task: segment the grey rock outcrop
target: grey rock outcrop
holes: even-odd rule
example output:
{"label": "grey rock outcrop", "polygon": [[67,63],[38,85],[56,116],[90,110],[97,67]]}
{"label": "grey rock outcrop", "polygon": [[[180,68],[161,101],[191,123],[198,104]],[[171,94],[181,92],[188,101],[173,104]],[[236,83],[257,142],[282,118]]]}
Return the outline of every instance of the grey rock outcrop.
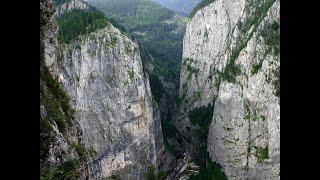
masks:
{"label": "grey rock outcrop", "polygon": [[207,149],[212,160],[220,164],[229,179],[280,179],[280,88],[279,84],[280,68],[279,38],[280,20],[280,0],[274,0],[258,1],[254,0],[217,0],[197,11],[188,24],[184,41],[183,58],[180,83],[180,96],[184,102],[180,112],[184,114],[176,124],[181,132],[194,141],[192,132],[187,127],[193,127],[187,114],[195,108],[214,104],[214,111],[207,140]]}
{"label": "grey rock outcrop", "polygon": [[76,40],[68,44],[60,44],[59,79],[62,83],[70,96],[73,107],[76,111],[75,116],[79,122],[83,131],[85,146],[97,154],[88,162],[90,169],[90,175],[92,179],[100,179],[112,176],[117,176],[123,179],[142,179],[147,167],[151,165],[156,166],[157,162],[157,154],[161,154],[163,147],[156,145],[155,140],[161,141],[162,135],[160,120],[157,113],[153,111],[151,91],[148,79],[148,75],[143,72],[142,63],[140,56],[139,48],[136,42],[108,23],[107,27],[87,35],[81,36]]}

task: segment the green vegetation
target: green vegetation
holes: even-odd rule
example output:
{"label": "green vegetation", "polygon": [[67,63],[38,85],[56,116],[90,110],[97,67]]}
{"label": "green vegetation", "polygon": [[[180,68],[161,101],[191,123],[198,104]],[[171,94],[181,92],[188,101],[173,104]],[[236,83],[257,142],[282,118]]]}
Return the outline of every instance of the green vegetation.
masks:
{"label": "green vegetation", "polygon": [[277,68],[277,69],[273,71],[273,74],[275,78],[276,79],[272,81],[272,85],[273,84],[275,89],[274,91],[274,95],[277,95],[275,96],[280,97],[280,67]]}
{"label": "green vegetation", "polygon": [[69,43],[70,41],[75,39],[80,35],[88,34],[102,28],[106,26],[107,22],[107,20],[104,15],[103,13],[96,11],[86,11],[75,9],[72,10],[68,12],[67,12],[60,17],[57,17],[57,21],[59,26],[59,42],[62,43]]}
{"label": "green vegetation", "polygon": [[77,159],[71,159],[59,165],[58,165],[51,170],[48,176],[45,177],[43,176],[40,177],[40,180],[77,180],[80,175],[80,161]]}
{"label": "green vegetation", "polygon": [[117,175],[113,174],[113,176],[112,174],[110,178],[107,179],[117,180],[121,180],[120,179],[119,175]]}
{"label": "green vegetation", "polygon": [[274,49],[275,56],[276,54],[277,56],[280,52],[280,27],[279,22],[275,21],[271,22],[273,23],[268,23],[268,24],[264,26],[264,28],[261,33],[262,36],[265,40],[265,42],[269,49]]}
{"label": "green vegetation", "polygon": [[134,77],[135,73],[133,69],[127,71],[129,75],[130,80],[133,81],[134,79]]}
{"label": "green vegetation", "polygon": [[190,14],[189,17],[191,18],[195,15],[198,10],[203,8],[209,4],[214,2],[216,0],[202,0],[202,2],[197,5]]}
{"label": "green vegetation", "polygon": [[206,154],[207,159],[206,163],[206,167],[200,169],[199,174],[198,173],[195,177],[194,175],[189,178],[189,180],[227,180],[227,178],[223,171],[222,172],[221,166],[217,163],[211,161],[209,156],[207,151]]}
{"label": "green vegetation", "polygon": [[192,75],[195,74],[196,77],[197,75],[199,71],[200,70],[195,68],[191,65],[195,62],[198,62],[194,59],[190,58],[186,58],[183,62],[182,67],[186,67],[187,75],[187,80],[191,80]]}
{"label": "green vegetation", "polygon": [[40,168],[41,180],[72,180],[77,179],[80,172],[79,171],[80,162],[83,162],[86,158],[86,151],[83,144],[72,144],[80,158],[81,159],[76,159],[70,160],[55,167],[49,171],[49,170],[46,164],[46,160],[49,154],[50,147],[53,140],[52,127],[51,128],[52,121],[55,121],[58,127],[59,131],[65,134],[65,131],[68,125],[70,125],[74,117],[74,110],[70,108],[69,102],[69,98],[65,92],[62,89],[59,83],[56,79],[52,77],[45,65],[41,61],[40,70],[40,104],[44,106],[47,113],[46,117],[40,116]]}
{"label": "green vegetation", "polygon": [[160,103],[161,98],[163,97],[163,92],[164,94],[165,89],[162,83],[156,75],[152,74],[149,77],[151,90],[152,92],[152,94],[154,98],[157,103]]}
{"label": "green vegetation", "polygon": [[173,11],[167,9],[152,1],[136,0],[88,0],[89,3],[104,13],[109,18],[117,22],[128,30],[128,32],[134,36],[140,42],[143,47],[144,48],[139,51],[151,54],[154,59],[154,64],[156,73],[162,75],[166,80],[173,81],[178,84],[179,82],[180,68],[180,64],[182,56],[182,45],[185,28],[186,20]]}
{"label": "green vegetation", "polygon": [[41,7],[43,8],[40,8],[40,26],[41,28],[45,26],[48,22],[50,18],[51,18],[54,13],[53,11],[49,11],[51,10],[45,7]]}
{"label": "green vegetation", "polygon": [[257,72],[261,69],[263,62],[264,61],[259,61],[258,63],[254,63],[252,67],[251,73],[254,74],[259,73]]}
{"label": "green vegetation", "polygon": [[67,3],[71,1],[72,0],[54,0],[55,2],[55,6],[57,7],[65,3]]}
{"label": "green vegetation", "polygon": [[84,144],[80,143],[76,143],[72,144],[73,147],[79,156],[80,160],[79,158],[80,161],[85,161],[87,159],[87,155],[88,153],[85,148]]}
{"label": "green vegetation", "polygon": [[268,146],[264,148],[260,147],[255,147],[256,151],[256,154],[255,155],[260,163],[264,161],[264,160],[269,158],[268,153]]}
{"label": "green vegetation", "polygon": [[[222,180],[226,180],[227,178],[226,176],[221,169],[220,165],[214,162],[212,162],[207,151],[207,138],[211,122],[213,115],[214,106],[210,104],[209,105],[200,107],[195,109],[192,111],[190,111],[188,115],[191,123],[195,125],[198,125],[198,128],[194,129],[194,134],[195,134],[197,138],[199,143],[198,152],[198,157],[197,161],[200,166],[200,170],[198,175],[190,177],[190,180],[201,180],[205,179]],[[216,97],[214,97],[212,103],[213,104],[215,103]]]}
{"label": "green vegetation", "polygon": [[170,118],[169,120],[165,120],[162,125],[164,126],[162,126],[163,132],[165,137],[170,138],[174,138],[177,130],[176,129],[172,124],[171,122],[170,124],[171,120]]}
{"label": "green vegetation", "polygon": [[197,124],[201,127],[203,127],[205,128],[209,126],[212,119],[213,111],[213,107],[210,103],[207,107],[203,106],[198,108],[196,108],[192,111],[190,111],[188,115],[192,124]]}
{"label": "green vegetation", "polygon": [[234,83],[236,80],[236,78],[235,77],[239,75],[241,72],[241,70],[238,64],[237,66],[235,63],[235,57],[234,59],[230,59],[228,64],[226,66],[224,72],[219,75],[221,75],[221,79],[230,82]]}
{"label": "green vegetation", "polygon": [[167,177],[169,173],[167,172],[159,172],[157,175],[155,172],[155,167],[153,166],[149,166],[147,171],[145,175],[146,180],[163,180]]}
{"label": "green vegetation", "polygon": [[248,4],[247,9],[252,11],[252,14],[246,19],[244,24],[239,24],[240,28],[240,30],[244,33],[248,32],[251,27],[254,26],[254,30],[257,27],[266,15],[268,11],[275,1],[276,0],[265,0],[262,4],[261,1],[260,1],[251,0]]}
{"label": "green vegetation", "polygon": [[211,121],[212,120],[213,112],[213,107],[210,103],[209,105],[196,108],[192,111],[190,111],[188,115],[191,123],[195,125],[196,123],[199,127],[195,129],[194,128],[194,133],[197,137],[200,151],[205,151],[203,152],[199,152],[199,156],[198,160],[203,164],[204,164],[206,157],[205,150],[206,152],[207,146],[207,138]]}
{"label": "green vegetation", "polygon": [[196,77],[199,71],[199,69],[197,69],[188,64],[187,65],[187,69],[188,75],[187,76],[187,80],[191,80],[192,74],[195,74]]}
{"label": "green vegetation", "polygon": [[[240,54],[241,51],[246,47],[248,42],[251,38],[253,34],[256,30],[258,26],[266,15],[270,7],[271,7],[275,0],[267,0],[259,6],[258,5],[253,3],[259,3],[259,1],[251,1],[247,8],[250,8],[255,7],[252,13],[249,17],[249,19],[245,20],[245,24],[240,21],[238,23],[239,27],[243,34],[244,33],[245,33],[243,38],[240,38],[237,42],[238,45],[236,47],[232,52],[230,56],[229,60],[224,71],[221,75],[222,80],[225,80],[229,82],[235,82],[235,77],[239,75],[241,72],[241,70],[239,66],[235,64],[235,60],[237,59]],[[257,72],[261,67],[262,66],[262,62],[258,62],[260,63],[254,65],[252,72],[253,74]],[[277,37],[275,34],[271,39],[269,43],[273,44],[277,42]],[[253,30],[248,33],[247,33],[252,26],[253,26]],[[277,28],[277,26],[273,24],[273,28]]]}
{"label": "green vegetation", "polygon": [[40,70],[40,101],[42,105],[44,105],[45,108],[47,112],[47,116],[48,120],[54,120],[56,123],[58,127],[60,132],[64,132],[67,125],[74,117],[74,110],[70,108],[69,100],[69,96],[65,93],[60,84],[56,79],[52,77],[47,68],[43,63],[41,63]]}
{"label": "green vegetation", "polygon": [[[165,149],[167,150],[176,156],[180,155],[179,154],[179,152],[178,148],[182,142],[181,138],[179,135],[178,131],[174,125],[173,126],[172,121],[170,117],[164,118],[167,117],[162,114],[161,117],[161,123],[164,140],[165,145]],[[169,139],[177,139],[178,141],[178,143],[176,144],[171,144],[169,143]]]}

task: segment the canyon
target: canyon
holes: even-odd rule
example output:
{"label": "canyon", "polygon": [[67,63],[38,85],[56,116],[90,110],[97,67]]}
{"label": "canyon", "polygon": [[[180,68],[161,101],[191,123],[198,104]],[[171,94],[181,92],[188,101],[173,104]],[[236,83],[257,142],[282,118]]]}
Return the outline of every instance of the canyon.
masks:
{"label": "canyon", "polygon": [[[176,26],[180,28],[185,27],[181,62],[178,66],[180,75],[178,84],[159,71],[158,59],[154,58],[135,35],[111,20],[106,19],[89,1],[75,0],[40,0],[41,19],[40,98],[40,175],[42,179],[206,179],[280,179],[280,0],[258,0],[205,0],[196,7],[184,26]],[[74,23],[74,17],[78,18],[78,23]],[[73,27],[77,30],[81,29],[77,35]],[[184,22],[177,19],[176,23]]]}

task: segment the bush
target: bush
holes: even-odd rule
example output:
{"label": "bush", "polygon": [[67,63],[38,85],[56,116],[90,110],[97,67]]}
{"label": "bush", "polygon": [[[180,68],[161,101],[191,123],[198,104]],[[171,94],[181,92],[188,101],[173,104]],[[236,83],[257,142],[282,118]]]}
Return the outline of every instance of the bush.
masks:
{"label": "bush", "polygon": [[77,180],[80,175],[80,170],[79,172],[80,165],[80,161],[77,159],[71,159],[53,168],[49,174],[49,176],[45,177],[42,176],[40,179],[43,180]]}
{"label": "bush", "polygon": [[87,158],[87,152],[85,148],[84,144],[80,143],[74,143],[76,144],[72,144],[75,150],[79,156],[80,160],[81,161],[85,161]]}
{"label": "bush", "polygon": [[217,163],[211,161],[209,157],[208,152],[206,152],[206,166],[201,168],[199,172],[200,173],[196,175],[192,175],[189,179],[190,180],[227,180],[227,178],[223,171],[222,172],[221,166]]}
{"label": "bush", "polygon": [[148,180],[156,180],[156,177],[155,170],[154,166],[150,166],[150,168],[149,166],[146,175],[145,173],[145,178]]}
{"label": "bush", "polygon": [[262,161],[269,158],[268,153],[268,146],[264,148],[259,147],[255,147],[256,149],[256,154],[255,154],[258,160],[258,162],[261,162],[259,163],[264,162]]}
{"label": "bush", "polygon": [[157,175],[155,172],[155,167],[153,166],[149,166],[146,174],[145,175],[146,180],[163,180],[167,177],[169,173],[167,172],[159,172]]}
{"label": "bush", "polygon": [[261,33],[262,36],[265,40],[265,42],[268,48],[270,49],[274,49],[275,56],[276,54],[277,56],[280,52],[280,27],[279,22],[275,21],[273,21],[273,22],[266,25],[265,26]]}

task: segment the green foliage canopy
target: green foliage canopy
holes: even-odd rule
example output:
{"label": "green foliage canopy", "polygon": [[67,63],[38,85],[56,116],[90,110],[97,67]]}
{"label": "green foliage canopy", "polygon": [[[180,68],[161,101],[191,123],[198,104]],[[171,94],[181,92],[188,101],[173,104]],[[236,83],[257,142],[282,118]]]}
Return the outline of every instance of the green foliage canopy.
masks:
{"label": "green foliage canopy", "polygon": [[67,12],[60,17],[57,17],[57,21],[59,26],[59,41],[62,43],[68,43],[72,40],[76,39],[79,35],[87,34],[93,32],[98,29],[100,29],[106,26],[107,22],[107,20],[103,13],[96,11],[85,11],[76,9],[70,10],[72,11]]}

